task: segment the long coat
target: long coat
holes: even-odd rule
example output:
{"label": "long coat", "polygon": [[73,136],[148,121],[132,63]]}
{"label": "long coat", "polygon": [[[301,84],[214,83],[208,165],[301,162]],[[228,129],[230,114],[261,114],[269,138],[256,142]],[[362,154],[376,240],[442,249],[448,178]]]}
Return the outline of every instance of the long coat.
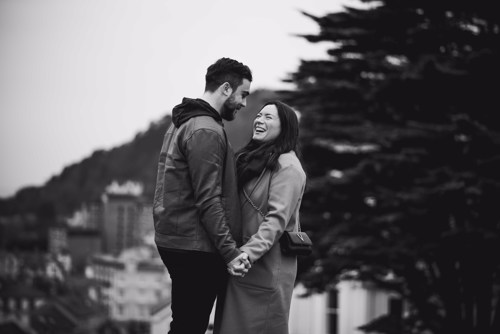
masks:
{"label": "long coat", "polygon": [[255,206],[265,214],[265,218],[252,205],[242,191],[240,198],[242,208],[243,238],[244,245],[240,249],[248,254],[253,265],[245,277],[231,277],[228,284],[221,324],[220,332],[216,330],[219,334],[288,334],[288,323],[291,300],[297,269],[297,261],[296,256],[286,256],[281,253],[279,239],[284,230],[296,230],[299,219],[299,210],[306,182],[306,176],[299,161],[294,152],[290,152],[281,155],[278,160],[279,166],[277,171],[271,172],[267,170],[257,179],[252,180],[243,188]]}

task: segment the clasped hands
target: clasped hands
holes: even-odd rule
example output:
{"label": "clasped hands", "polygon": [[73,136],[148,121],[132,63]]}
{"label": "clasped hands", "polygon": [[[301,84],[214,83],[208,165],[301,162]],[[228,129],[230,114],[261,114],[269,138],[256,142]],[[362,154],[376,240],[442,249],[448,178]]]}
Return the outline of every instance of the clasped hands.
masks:
{"label": "clasped hands", "polygon": [[234,259],[229,263],[227,265],[227,269],[230,274],[234,276],[242,277],[246,276],[245,275],[251,267],[251,264],[249,260],[248,254],[247,254],[243,252],[241,254]]}

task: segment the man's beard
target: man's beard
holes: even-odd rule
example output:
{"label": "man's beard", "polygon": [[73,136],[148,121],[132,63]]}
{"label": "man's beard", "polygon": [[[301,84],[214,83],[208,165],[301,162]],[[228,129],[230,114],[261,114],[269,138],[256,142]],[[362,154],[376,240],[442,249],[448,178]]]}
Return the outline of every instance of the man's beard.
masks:
{"label": "man's beard", "polygon": [[234,120],[236,112],[239,108],[233,96],[230,96],[226,101],[222,107],[221,112],[221,117],[225,120],[230,121]]}

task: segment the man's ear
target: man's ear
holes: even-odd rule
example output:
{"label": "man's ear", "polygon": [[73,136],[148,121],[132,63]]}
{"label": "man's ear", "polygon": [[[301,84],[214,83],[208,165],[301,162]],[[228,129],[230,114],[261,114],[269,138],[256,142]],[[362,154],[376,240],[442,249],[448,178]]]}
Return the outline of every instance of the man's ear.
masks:
{"label": "man's ear", "polygon": [[228,97],[232,94],[233,90],[228,82],[224,82],[221,86],[222,93],[226,96],[228,96]]}

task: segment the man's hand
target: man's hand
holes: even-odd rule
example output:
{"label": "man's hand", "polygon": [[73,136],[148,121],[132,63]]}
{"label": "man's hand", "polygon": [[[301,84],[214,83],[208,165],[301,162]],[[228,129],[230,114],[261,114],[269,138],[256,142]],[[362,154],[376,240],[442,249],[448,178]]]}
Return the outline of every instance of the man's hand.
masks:
{"label": "man's hand", "polygon": [[227,266],[228,271],[231,275],[235,276],[244,277],[245,275],[251,267],[251,265],[247,254],[243,252],[237,257],[230,262]]}

